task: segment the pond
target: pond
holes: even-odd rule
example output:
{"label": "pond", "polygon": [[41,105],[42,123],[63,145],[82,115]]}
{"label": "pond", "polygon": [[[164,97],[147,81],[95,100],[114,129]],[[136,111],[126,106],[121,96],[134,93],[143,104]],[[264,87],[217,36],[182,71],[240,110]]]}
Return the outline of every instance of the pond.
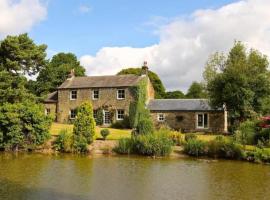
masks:
{"label": "pond", "polygon": [[107,200],[177,200],[186,199],[191,200],[195,199],[206,200],[228,199],[232,200],[247,199],[269,199],[270,195],[270,166],[237,161],[217,161],[190,159],[156,159],[141,157],[102,156],[97,157],[66,155],[59,155],[55,156],[38,154],[12,154],[2,153],[0,156],[0,199],[17,200],[23,199],[28,200],[44,199],[52,200],[56,199],[65,200]]}

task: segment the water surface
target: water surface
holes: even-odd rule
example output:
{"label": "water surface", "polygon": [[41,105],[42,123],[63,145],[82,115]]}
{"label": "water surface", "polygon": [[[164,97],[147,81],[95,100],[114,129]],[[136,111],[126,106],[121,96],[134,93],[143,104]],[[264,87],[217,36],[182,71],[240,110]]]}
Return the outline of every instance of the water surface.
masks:
{"label": "water surface", "polygon": [[60,155],[55,156],[36,154],[20,154],[18,155],[1,153],[0,156],[0,199],[18,200],[23,199],[27,200],[46,199],[50,200],[59,199],[67,200],[71,199],[78,200],[168,200],[180,200],[184,199],[191,200],[195,199],[206,200],[214,200],[221,199],[236,200],[243,199],[247,200],[260,199],[270,199],[270,166],[236,161],[219,161],[215,162],[202,160],[190,159],[155,159],[140,157],[99,157],[93,158],[86,156]]}

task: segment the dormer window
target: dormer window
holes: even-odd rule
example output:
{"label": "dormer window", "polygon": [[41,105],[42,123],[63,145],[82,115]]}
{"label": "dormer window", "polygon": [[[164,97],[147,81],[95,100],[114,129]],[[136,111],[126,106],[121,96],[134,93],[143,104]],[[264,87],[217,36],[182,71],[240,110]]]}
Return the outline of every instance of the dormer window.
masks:
{"label": "dormer window", "polygon": [[125,99],[125,90],[123,89],[118,89],[117,92],[117,99]]}
{"label": "dormer window", "polygon": [[92,95],[92,99],[95,100],[99,99],[99,90],[93,90]]}
{"label": "dormer window", "polygon": [[70,91],[70,100],[76,100],[77,98],[77,90],[74,90]]}

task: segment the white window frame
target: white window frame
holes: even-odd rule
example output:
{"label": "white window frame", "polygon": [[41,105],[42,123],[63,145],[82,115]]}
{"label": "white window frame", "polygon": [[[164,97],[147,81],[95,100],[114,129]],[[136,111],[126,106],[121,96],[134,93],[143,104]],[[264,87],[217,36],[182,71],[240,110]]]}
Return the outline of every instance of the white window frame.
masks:
{"label": "white window frame", "polygon": [[[49,108],[45,108],[45,115],[49,115],[51,113],[51,109]],[[48,113],[48,111],[49,111],[49,112]]]}
{"label": "white window frame", "polygon": [[[70,93],[70,100],[76,100],[78,96],[78,94],[77,90],[71,90]],[[76,98],[73,98],[72,95],[73,95],[72,92],[76,92]]]}
{"label": "white window frame", "polygon": [[[157,117],[158,122],[164,122],[165,120],[165,114],[163,113],[159,113],[158,112]],[[162,116],[162,117],[161,118],[161,116]],[[164,119],[161,119],[162,118]]]}
{"label": "white window frame", "polygon": [[[126,98],[126,94],[125,89],[117,89],[117,98],[118,100],[122,100]],[[119,97],[119,91],[124,91],[123,95],[124,93],[124,97]]]}
{"label": "white window frame", "polygon": [[[92,91],[92,99],[94,100],[98,100],[100,96],[100,91],[97,89],[96,89]],[[98,96],[99,97],[95,98],[95,94],[96,90],[98,92]]]}
{"label": "white window frame", "polygon": [[[76,118],[76,109],[70,109],[69,114],[69,118],[71,119],[75,119]],[[74,111],[75,112],[75,116],[73,118],[72,115],[72,111]]]}
{"label": "white window frame", "polygon": [[[125,110],[123,109],[118,109],[116,112],[116,119],[117,121],[121,121],[124,120],[125,112]],[[123,114],[119,114],[119,111],[123,111]],[[119,115],[123,115],[123,118],[119,118]]]}
{"label": "white window frame", "polygon": [[[209,113],[196,113],[196,128],[199,129],[208,129],[209,127]],[[202,115],[202,126],[199,126],[198,123],[199,119],[199,115]],[[207,115],[207,125],[205,128],[205,122],[204,124],[205,117],[203,116]]]}

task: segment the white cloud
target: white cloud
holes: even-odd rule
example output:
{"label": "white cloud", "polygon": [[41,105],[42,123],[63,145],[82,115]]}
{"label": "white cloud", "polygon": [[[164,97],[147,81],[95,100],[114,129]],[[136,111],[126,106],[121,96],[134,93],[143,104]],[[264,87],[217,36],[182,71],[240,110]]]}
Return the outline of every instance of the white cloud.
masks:
{"label": "white cloud", "polygon": [[85,5],[80,5],[78,9],[80,13],[84,14],[89,12],[93,9],[89,6]]}
{"label": "white cloud", "polygon": [[41,21],[45,19],[47,14],[47,10],[46,5],[42,4],[41,1],[37,0],[0,0],[0,38],[5,36],[9,34],[18,34],[20,33],[29,31],[34,25]]}
{"label": "white cloud", "polygon": [[210,54],[216,51],[226,51],[232,47],[234,40],[240,40],[250,47],[255,48],[266,54],[270,55],[270,0],[247,0],[229,4],[217,9],[213,9],[197,10],[189,16],[184,18],[179,17],[175,19],[159,29],[160,41],[158,44],[143,48],[121,47],[105,47],[99,50],[95,56],[86,55],[81,57],[81,62],[87,69],[88,75],[105,74],[114,74],[122,68],[133,66],[140,66],[144,60],[148,61],[150,69],[158,73],[165,84],[167,89],[179,89],[186,90],[192,81],[202,79],[202,74],[205,62]]}

